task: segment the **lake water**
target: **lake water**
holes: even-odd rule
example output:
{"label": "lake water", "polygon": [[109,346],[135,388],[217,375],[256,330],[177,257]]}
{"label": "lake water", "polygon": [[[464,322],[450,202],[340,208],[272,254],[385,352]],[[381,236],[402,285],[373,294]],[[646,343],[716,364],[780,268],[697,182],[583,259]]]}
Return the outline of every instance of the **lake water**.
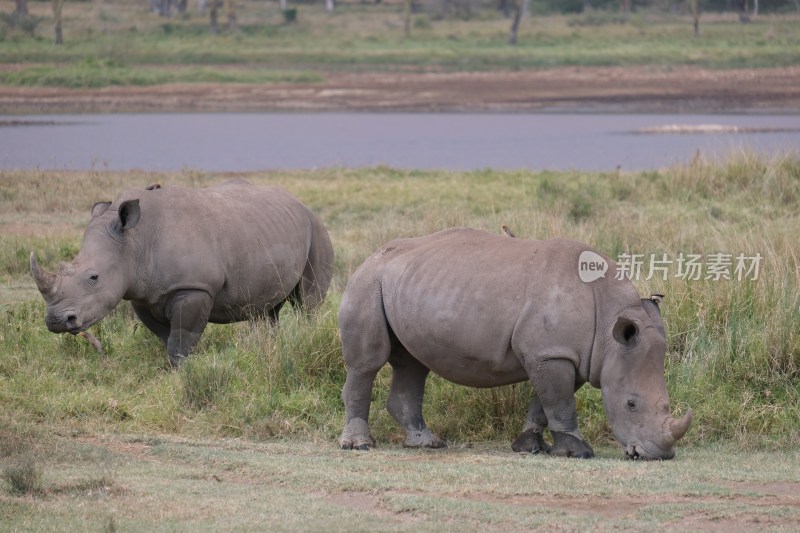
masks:
{"label": "lake water", "polygon": [[[766,154],[800,150],[800,116],[758,115],[638,115],[592,114],[508,114],[240,113],[211,114],[139,114],[8,116],[0,117],[0,168],[150,170],[248,171],[270,169],[295,169],[336,166],[359,167],[382,165],[404,168],[466,170],[474,169],[591,170],[597,171],[654,169],[689,161],[699,149],[704,156],[720,157],[742,148]],[[724,130],[713,133],[636,133],[644,129],[677,125],[710,125],[753,129],[748,133],[734,133]]]}

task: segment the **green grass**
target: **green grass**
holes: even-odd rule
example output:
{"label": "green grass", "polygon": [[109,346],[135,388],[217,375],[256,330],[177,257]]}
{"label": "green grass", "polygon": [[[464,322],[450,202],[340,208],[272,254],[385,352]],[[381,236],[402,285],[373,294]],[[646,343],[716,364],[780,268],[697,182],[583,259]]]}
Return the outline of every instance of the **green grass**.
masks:
{"label": "green grass", "polygon": [[[702,160],[659,172],[594,174],[574,173],[402,171],[388,168],[260,173],[248,176],[253,182],[279,184],[296,194],[319,214],[329,228],[336,251],[336,272],[329,298],[319,313],[309,319],[286,311],[276,332],[261,322],[209,327],[193,359],[176,371],[168,371],[163,347],[135,320],[127,303],[91,329],[105,347],[106,355],[97,354],[82,338],[48,333],[43,324],[44,305],[27,273],[27,253],[35,249],[46,268],[75,254],[90,205],[130,185],[155,183],[205,186],[222,178],[192,171],[170,174],[139,173],[3,171],[0,175],[0,272],[3,301],[0,330],[0,403],[7,414],[44,424],[93,431],[152,432],[256,438],[292,437],[336,440],[343,417],[339,395],[344,376],[335,312],[348,274],[385,241],[398,236],[421,235],[459,224],[498,232],[501,224],[509,224],[521,238],[568,237],[592,244],[615,257],[621,252],[666,254],[675,259],[679,253],[760,253],[763,258],[759,280],[689,281],[674,277],[636,282],[640,294],[666,293],[662,309],[668,332],[667,376],[674,410],[694,409],[695,422],[685,442],[704,443],[732,440],[743,448],[790,447],[800,444],[800,288],[797,277],[798,199],[800,195],[800,160],[794,156],[766,160],[742,154],[720,165]],[[514,438],[522,423],[530,392],[527,383],[491,390],[468,389],[431,377],[425,406],[430,428],[453,443]],[[583,432],[594,444],[613,443],[598,391],[586,386],[577,394]],[[391,375],[384,369],[375,388],[372,416],[373,432],[381,442],[399,442],[403,434],[383,408]]]}
{"label": "green grass", "polygon": [[323,76],[312,72],[292,71],[274,71],[234,69],[214,69],[206,67],[176,68],[157,68],[116,66],[111,62],[84,61],[73,64],[56,66],[37,66],[10,72],[0,73],[0,84],[11,86],[36,86],[78,88],[97,88],[111,86],[148,86],[172,83],[316,83],[324,80]]}
{"label": "green grass", "polygon": [[[741,153],[718,165],[704,160],[657,172],[626,173],[405,171],[382,167],[358,170],[337,169],[249,174],[248,180],[286,187],[316,211],[328,226],[337,255],[334,283],[324,307],[311,318],[285,310],[278,330],[261,321],[208,327],[195,354],[177,370],[169,370],[163,346],[136,319],[126,303],[90,329],[105,346],[101,355],[80,337],[49,334],[43,323],[44,305],[27,272],[27,253],[34,249],[48,269],[75,254],[92,204],[128,187],[151,184],[205,186],[225,178],[204,173],[0,171],[0,517],[5,528],[43,530],[118,530],[234,529],[416,531],[462,529],[510,530],[731,529],[745,522],[769,531],[796,528],[800,434],[800,295],[796,244],[800,238],[800,157],[765,159]],[[520,238],[572,237],[610,253],[760,253],[763,257],[758,281],[686,281],[675,277],[636,282],[640,294],[666,293],[662,310],[668,334],[667,379],[674,410],[694,409],[695,420],[672,462],[657,464],[625,462],[611,435],[598,391],[586,386],[577,393],[581,429],[599,454],[594,461],[577,461],[510,453],[510,443],[522,426],[531,389],[525,384],[481,391],[429,377],[424,408],[430,428],[451,443],[447,451],[401,450],[403,433],[383,408],[391,379],[388,367],[379,372],[369,421],[379,447],[366,454],[336,450],[344,417],[339,393],[345,377],[335,314],[347,276],[375,249],[392,237],[424,234],[457,224],[497,231],[507,223]]]}
{"label": "green grass", "polygon": [[4,72],[0,84],[92,87],[202,81],[257,83],[276,81],[309,82],[320,81],[308,72],[332,70],[368,71],[407,70],[415,71],[440,70],[463,71],[488,70],[511,70],[567,66],[653,65],[665,67],[692,65],[713,68],[795,66],[800,44],[797,15],[766,15],[745,26],[732,15],[705,14],[700,38],[692,37],[691,19],[650,12],[637,14],[626,24],[583,24],[589,17],[533,17],[523,22],[518,47],[507,46],[509,22],[494,10],[478,11],[472,20],[438,20],[418,25],[409,38],[403,35],[402,7],[393,3],[370,6],[342,5],[334,15],[326,15],[320,6],[299,6],[299,23],[285,25],[277,5],[249,0],[238,1],[239,30],[209,36],[207,19],[192,11],[183,17],[161,18],[132,3],[117,0],[65,4],[65,45],[55,47],[51,42],[51,16],[48,3],[31,3],[31,11],[43,20],[32,36],[15,28],[0,29],[0,63],[28,66],[21,72]]}

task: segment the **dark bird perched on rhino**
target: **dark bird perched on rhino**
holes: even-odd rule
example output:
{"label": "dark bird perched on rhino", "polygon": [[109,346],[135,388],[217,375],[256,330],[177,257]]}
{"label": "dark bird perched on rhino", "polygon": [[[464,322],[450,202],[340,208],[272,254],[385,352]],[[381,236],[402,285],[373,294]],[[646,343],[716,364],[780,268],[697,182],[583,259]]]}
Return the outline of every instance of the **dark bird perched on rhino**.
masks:
{"label": "dark bird perched on rhino", "polygon": [[[685,434],[691,422],[691,410],[678,420],[671,415],[664,376],[665,334],[657,301],[640,298],[630,280],[615,280],[613,262],[577,241],[558,239],[544,241],[516,239],[464,228],[443,231],[426,237],[392,240],[365,261],[349,279],[338,313],[347,375],[342,395],[346,411],[346,425],[339,441],[343,448],[369,449],[374,443],[367,424],[374,378],[387,361],[394,371],[386,409],[406,431],[405,446],[441,448],[446,444],[428,430],[422,414],[424,386],[429,370],[455,383],[476,387],[494,387],[530,379],[534,392],[522,433],[513,443],[513,449],[587,458],[594,452],[579,433],[574,392],[586,382],[601,389],[605,409],[615,436],[630,458],[669,459],[674,456],[673,445]],[[612,267],[609,276],[602,269],[586,283],[578,274],[582,252]],[[542,434],[549,425],[554,444],[546,444]]]}
{"label": "dark bird perched on rhino", "polygon": [[32,273],[47,304],[46,324],[51,332],[78,334],[106,316],[122,300],[130,300],[137,317],[166,344],[170,364],[176,365],[195,347],[207,323],[229,323],[267,315],[274,324],[285,301],[311,309],[321,305],[332,278],[333,252],[328,233],[316,215],[283,189],[255,186],[243,180],[234,180],[206,189],[152,186],[144,190],[126,189],[114,202],[95,203],[78,256],[70,263],[61,263],[56,274],[41,270],[32,252],[30,259]]}

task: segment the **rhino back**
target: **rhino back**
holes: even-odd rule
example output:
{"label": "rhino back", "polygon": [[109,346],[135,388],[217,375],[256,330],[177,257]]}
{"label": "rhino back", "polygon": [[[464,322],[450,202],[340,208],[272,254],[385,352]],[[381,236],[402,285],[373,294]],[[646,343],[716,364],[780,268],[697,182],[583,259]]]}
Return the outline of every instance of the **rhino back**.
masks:
{"label": "rhino back", "polygon": [[170,294],[177,290],[188,289],[207,291],[215,300],[210,320],[217,322],[236,320],[253,308],[270,307],[283,300],[298,283],[306,261],[311,240],[310,211],[282,189],[252,186],[242,180],[204,189],[162,188],[148,191],[134,190],[126,191],[113,203],[118,204],[127,199],[140,198],[141,221],[135,228],[133,259],[140,265],[137,282],[125,298],[141,301],[157,309]]}
{"label": "rhino back", "polygon": [[475,230],[453,229],[416,239],[403,239],[389,243],[371,259],[379,276],[387,322],[400,343],[414,356],[435,372],[452,381],[471,386],[495,386],[524,380],[528,376],[522,365],[522,354],[539,353],[545,356],[573,358],[577,368],[591,354],[595,332],[595,302],[593,288],[578,278],[578,255],[588,247],[575,241],[560,239],[545,241],[510,239]]}

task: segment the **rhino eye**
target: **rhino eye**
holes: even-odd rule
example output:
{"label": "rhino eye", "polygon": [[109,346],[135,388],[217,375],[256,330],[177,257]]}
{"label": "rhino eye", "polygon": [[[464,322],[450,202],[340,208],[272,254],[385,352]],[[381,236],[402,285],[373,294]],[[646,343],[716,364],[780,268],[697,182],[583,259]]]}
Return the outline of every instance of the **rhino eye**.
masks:
{"label": "rhino eye", "polygon": [[635,411],[637,407],[636,401],[633,399],[628,399],[627,402],[627,407],[629,411]]}
{"label": "rhino eye", "polygon": [[88,282],[93,285],[97,283],[99,280],[99,275],[95,273],[92,273],[88,278]]}

